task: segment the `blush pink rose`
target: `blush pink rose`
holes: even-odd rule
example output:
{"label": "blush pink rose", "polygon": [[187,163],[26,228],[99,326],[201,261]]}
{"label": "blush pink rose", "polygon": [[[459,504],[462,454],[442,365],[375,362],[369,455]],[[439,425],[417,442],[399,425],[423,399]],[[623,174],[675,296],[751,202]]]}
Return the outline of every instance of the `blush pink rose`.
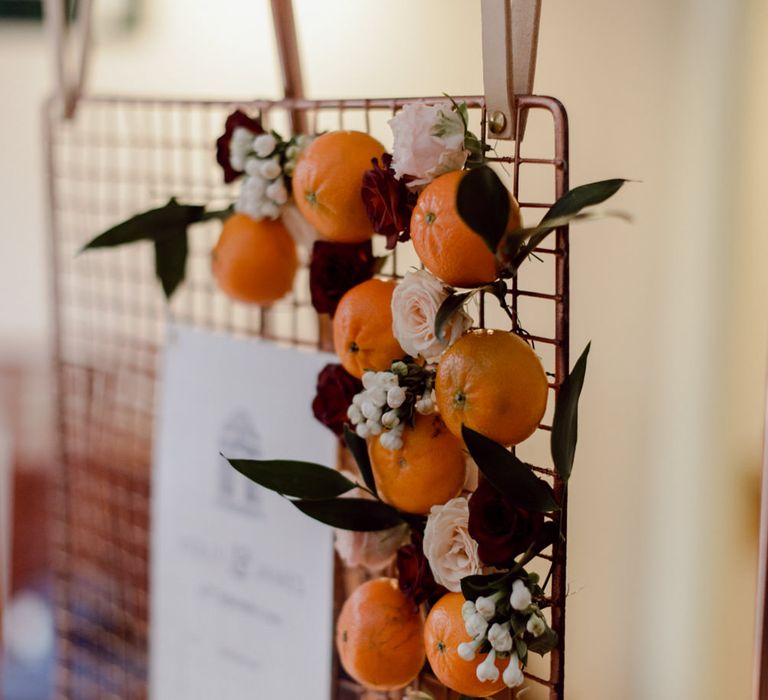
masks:
{"label": "blush pink rose", "polygon": [[465,164],[468,154],[464,147],[466,127],[460,115],[452,110],[450,103],[446,102],[437,105],[407,104],[388,122],[393,132],[393,157],[391,165],[398,180],[407,176],[415,178],[409,183],[409,187],[426,185],[434,178],[449,171],[461,169]]}
{"label": "blush pink rose", "polygon": [[423,543],[424,553],[428,561],[436,582],[451,591],[456,592],[461,591],[461,579],[467,576],[482,573],[482,564],[479,558],[477,544],[470,535],[468,529],[469,512],[467,498],[457,497],[439,506],[433,506],[430,511],[425,530]]}

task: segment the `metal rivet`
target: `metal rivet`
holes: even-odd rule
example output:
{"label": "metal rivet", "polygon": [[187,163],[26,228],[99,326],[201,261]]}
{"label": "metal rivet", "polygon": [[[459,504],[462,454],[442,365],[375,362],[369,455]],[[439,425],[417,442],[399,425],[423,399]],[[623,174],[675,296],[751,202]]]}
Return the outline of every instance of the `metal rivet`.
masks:
{"label": "metal rivet", "polygon": [[490,131],[495,134],[498,134],[503,132],[506,126],[506,117],[504,113],[498,110],[493,112],[490,116],[489,123]]}

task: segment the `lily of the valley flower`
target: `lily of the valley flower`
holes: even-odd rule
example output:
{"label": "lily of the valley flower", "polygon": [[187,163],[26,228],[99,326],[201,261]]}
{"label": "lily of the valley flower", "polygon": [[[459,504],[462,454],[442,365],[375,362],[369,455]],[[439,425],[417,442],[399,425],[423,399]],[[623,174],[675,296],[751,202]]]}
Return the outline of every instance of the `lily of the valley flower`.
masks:
{"label": "lily of the valley flower", "polygon": [[493,648],[498,652],[507,652],[511,650],[513,642],[510,632],[510,623],[494,623],[489,629],[487,637]]}
{"label": "lily of the valley flower", "polygon": [[512,653],[510,657],[509,663],[502,676],[503,681],[508,687],[512,688],[520,686],[525,680],[524,676],[520,667],[519,659],[516,653]]}
{"label": "lily of the valley flower", "polygon": [[530,616],[525,627],[534,637],[537,637],[544,633],[546,629],[546,623],[536,612]]}
{"label": "lily of the valley flower", "polygon": [[498,592],[488,597],[481,596],[477,598],[475,602],[476,609],[488,622],[492,619],[496,613],[496,604],[502,597],[502,592]]}
{"label": "lily of the valley flower", "polygon": [[470,600],[466,600],[462,606],[462,619],[465,621],[470,616],[476,613],[477,611],[476,607],[474,602]]}
{"label": "lily of the valley flower", "polygon": [[498,669],[495,664],[496,658],[496,652],[492,649],[488,654],[485,660],[477,666],[476,673],[477,678],[482,682],[489,681],[494,682],[498,679],[500,674]]}
{"label": "lily of the valley flower", "polygon": [[483,637],[488,629],[488,622],[483,615],[477,612],[467,617],[464,621],[466,631],[472,638]]}
{"label": "lily of the valley flower", "polygon": [[510,603],[513,609],[520,611],[525,611],[532,604],[532,596],[530,591],[521,579],[517,579],[513,584],[510,599]]}
{"label": "lily of the valley flower", "polygon": [[470,640],[472,641],[462,643],[458,646],[457,651],[459,657],[466,661],[473,661],[480,646],[484,643],[485,639],[482,635],[476,639]]}

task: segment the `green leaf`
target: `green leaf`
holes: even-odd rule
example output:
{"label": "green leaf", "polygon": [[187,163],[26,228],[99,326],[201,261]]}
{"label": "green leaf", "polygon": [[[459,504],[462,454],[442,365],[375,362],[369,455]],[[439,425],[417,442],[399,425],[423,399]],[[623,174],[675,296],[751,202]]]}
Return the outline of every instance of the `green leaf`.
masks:
{"label": "green leaf", "polygon": [[476,575],[467,576],[461,579],[461,588],[465,599],[474,601],[481,596],[487,596],[504,589],[513,577],[519,576],[523,568],[516,564],[509,571],[484,575],[480,574]]}
{"label": "green leaf", "polygon": [[549,219],[554,219],[579,213],[584,208],[602,203],[617,193],[628,180],[616,178],[592,183],[576,187],[564,195],[551,207],[543,218],[542,223]]}
{"label": "green leaf", "polygon": [[340,498],[325,500],[301,500],[291,501],[297,508],[310,517],[323,523],[341,529],[365,532],[383,530],[399,525],[404,522],[395,509],[383,502],[356,498]]}
{"label": "green leaf", "polygon": [[514,640],[515,650],[517,654],[520,661],[525,665],[528,651],[528,647],[525,642],[521,639],[516,637]]}
{"label": "green leaf", "polygon": [[547,627],[543,633],[536,638],[531,635],[527,643],[527,649],[542,656],[551,651],[558,645],[558,636],[556,632],[549,627]]}
{"label": "green leaf", "polygon": [[185,277],[188,251],[188,238],[186,226],[182,226],[177,231],[169,232],[164,236],[156,238],[154,242],[155,252],[155,267],[156,275],[162,286],[166,297],[169,301],[174,292]]}
{"label": "green leaf", "polygon": [[343,429],[345,443],[353,456],[358,466],[359,470],[366,485],[374,494],[378,496],[377,490],[371,464],[366,441],[360,437],[345,424]]}
{"label": "green leaf", "polygon": [[578,404],[583,385],[591,343],[588,343],[571,372],[563,382],[559,390],[555,408],[551,434],[551,451],[555,468],[563,481],[568,481],[571,475],[577,442],[578,422]]}
{"label": "green leaf", "polygon": [[355,484],[337,471],[315,463],[289,460],[265,460],[231,459],[224,458],[238,471],[249,479],[266,488],[286,496],[305,499],[316,499],[321,500],[334,498],[354,488]]}
{"label": "green leaf", "polygon": [[494,255],[507,227],[510,210],[510,194],[496,173],[489,166],[482,166],[468,171],[460,180],[457,193],[457,210],[466,224],[483,238],[489,249]]}
{"label": "green leaf", "polygon": [[517,506],[539,512],[550,512],[560,510],[551,487],[546,481],[535,476],[530,466],[520,460],[507,449],[485,436],[463,425],[462,434],[470,454],[483,474],[504,496]]}
{"label": "green leaf", "polygon": [[181,205],[172,197],[165,206],[147,211],[139,214],[109,229],[93,239],[83,247],[83,251],[96,248],[117,246],[141,240],[156,240],[168,234],[173,235],[190,224],[202,220],[204,216],[205,207],[197,205]]}
{"label": "green leaf", "polygon": [[434,326],[435,334],[439,340],[443,341],[446,329],[455,315],[475,292],[475,291],[460,293],[452,293],[442,302],[435,317]]}
{"label": "green leaf", "polygon": [[500,243],[501,254],[509,269],[514,270],[535,250],[550,233],[560,227],[568,224],[570,220],[579,217],[584,208],[602,203],[615,194],[628,181],[624,179],[611,179],[576,187],[561,197],[547,212],[538,226],[511,232]]}

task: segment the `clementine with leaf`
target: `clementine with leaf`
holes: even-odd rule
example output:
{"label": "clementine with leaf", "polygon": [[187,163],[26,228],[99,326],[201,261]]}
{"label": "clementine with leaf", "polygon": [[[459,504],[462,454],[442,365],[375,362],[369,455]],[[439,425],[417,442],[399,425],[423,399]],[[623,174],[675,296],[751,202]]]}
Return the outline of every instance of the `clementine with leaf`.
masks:
{"label": "clementine with leaf", "polygon": [[[415,250],[425,267],[432,273],[448,285],[459,287],[474,287],[492,282],[498,275],[498,264],[495,254],[488,247],[483,239],[464,222],[457,210],[456,200],[459,183],[467,171],[452,171],[433,180],[421,193],[412,214],[410,231]],[[521,225],[520,208],[510,193],[510,209],[507,231],[513,231]]]}
{"label": "clementine with leaf", "polygon": [[460,438],[462,424],[505,446],[517,444],[529,437],[537,428],[545,412],[548,395],[548,381],[540,361],[529,345],[518,336],[510,332],[495,330],[476,330],[465,334],[444,353],[437,368],[435,388],[436,400],[441,416],[452,433]]}

